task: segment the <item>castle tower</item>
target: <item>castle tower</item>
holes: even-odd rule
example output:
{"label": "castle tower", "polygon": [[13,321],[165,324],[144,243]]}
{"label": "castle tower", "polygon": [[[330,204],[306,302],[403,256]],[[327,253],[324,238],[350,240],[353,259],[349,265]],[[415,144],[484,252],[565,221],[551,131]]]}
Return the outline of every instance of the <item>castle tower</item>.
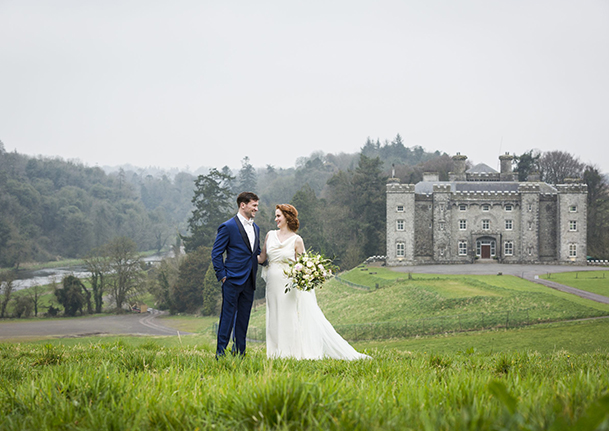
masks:
{"label": "castle tower", "polygon": [[415,218],[415,186],[411,184],[400,184],[398,179],[392,178],[387,184],[386,192],[387,218],[386,236],[387,246],[387,257],[386,262],[388,266],[392,266],[412,264],[414,260],[414,256],[415,238],[414,234],[415,228],[414,224]]}
{"label": "castle tower", "polygon": [[567,263],[572,263],[585,264],[587,259],[587,186],[584,184],[564,184],[560,185],[556,185],[558,192],[558,230],[557,257],[560,262]]}

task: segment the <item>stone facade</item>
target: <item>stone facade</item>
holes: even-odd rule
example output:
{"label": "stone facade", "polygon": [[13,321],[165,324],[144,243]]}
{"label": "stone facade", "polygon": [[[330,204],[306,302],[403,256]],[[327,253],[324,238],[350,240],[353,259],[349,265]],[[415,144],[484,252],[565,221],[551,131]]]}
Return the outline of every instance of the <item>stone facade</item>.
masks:
{"label": "stone facade", "polygon": [[497,172],[483,163],[465,171],[466,156],[458,154],[454,158],[456,171],[449,174],[449,181],[439,181],[437,175],[425,172],[424,181],[416,184],[400,184],[399,179],[391,178],[387,185],[387,264],[391,266],[431,263],[470,263],[492,258],[503,263],[570,263],[581,264],[586,262],[586,251],[587,190],[585,184],[568,184],[553,186],[538,181],[518,182],[517,177],[511,170],[512,157],[506,154],[500,157],[502,172]]}

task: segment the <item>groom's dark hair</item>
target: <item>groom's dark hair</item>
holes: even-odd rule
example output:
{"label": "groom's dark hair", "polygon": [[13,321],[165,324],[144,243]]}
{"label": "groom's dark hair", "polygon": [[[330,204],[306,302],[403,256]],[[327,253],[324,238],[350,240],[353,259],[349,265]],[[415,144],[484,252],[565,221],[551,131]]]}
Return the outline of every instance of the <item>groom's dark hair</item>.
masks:
{"label": "groom's dark hair", "polygon": [[243,203],[247,204],[251,201],[259,201],[259,198],[255,193],[251,192],[243,192],[238,195],[237,200],[238,207],[240,207],[241,203]]}

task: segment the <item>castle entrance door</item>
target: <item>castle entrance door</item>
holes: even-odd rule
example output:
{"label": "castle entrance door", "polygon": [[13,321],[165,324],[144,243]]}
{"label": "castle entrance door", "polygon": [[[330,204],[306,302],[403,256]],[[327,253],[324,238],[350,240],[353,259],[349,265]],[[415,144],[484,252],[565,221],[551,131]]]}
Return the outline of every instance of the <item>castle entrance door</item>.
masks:
{"label": "castle entrance door", "polygon": [[476,254],[479,258],[484,259],[489,259],[493,258],[496,254],[496,241],[492,238],[486,238],[478,239],[476,242]]}

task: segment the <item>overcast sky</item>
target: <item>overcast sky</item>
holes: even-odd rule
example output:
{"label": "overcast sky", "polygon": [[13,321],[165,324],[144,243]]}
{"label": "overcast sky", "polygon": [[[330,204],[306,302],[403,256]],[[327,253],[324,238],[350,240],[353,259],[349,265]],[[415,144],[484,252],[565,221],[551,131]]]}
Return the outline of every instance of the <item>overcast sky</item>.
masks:
{"label": "overcast sky", "polygon": [[253,166],[293,167],[297,158],[320,150],[327,153],[358,152],[368,137],[385,141],[400,133],[406,146],[419,145],[430,151],[461,152],[475,162],[497,167],[498,156],[506,152],[519,154],[530,149],[568,151],[609,173],[609,0],[416,0],[334,0],[220,1],[192,0],[162,1],[140,0],[0,0],[0,138],[7,151],[79,160],[91,166],[129,163],[142,167],[239,167],[242,157],[249,156]]}

